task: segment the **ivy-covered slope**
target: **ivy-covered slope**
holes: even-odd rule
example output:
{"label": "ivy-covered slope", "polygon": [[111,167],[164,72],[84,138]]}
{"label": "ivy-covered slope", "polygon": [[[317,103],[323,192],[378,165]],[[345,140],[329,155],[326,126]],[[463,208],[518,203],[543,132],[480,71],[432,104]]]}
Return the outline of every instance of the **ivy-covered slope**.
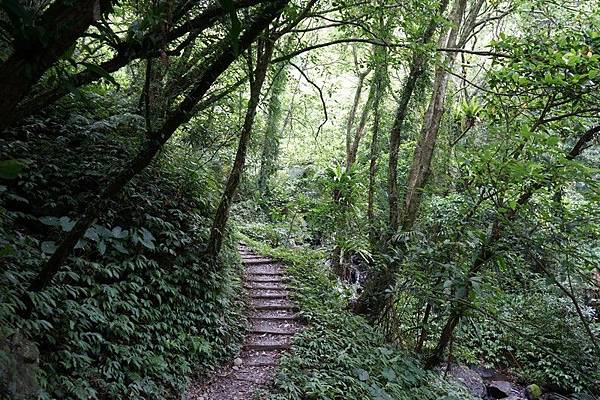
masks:
{"label": "ivy-covered slope", "polygon": [[[46,399],[139,398],[153,399],[178,398],[185,388],[189,374],[206,372],[220,358],[236,350],[241,338],[241,309],[239,302],[238,256],[230,239],[217,265],[208,264],[202,254],[210,225],[213,198],[217,192],[209,172],[201,172],[189,157],[180,157],[181,150],[172,144],[150,168],[132,182],[104,215],[90,228],[69,259],[47,288],[35,296],[33,314],[27,320],[17,316],[22,293],[82,209],[95,199],[90,194],[130,157],[143,135],[143,119],[106,104],[89,109],[104,110],[104,116],[82,111],[35,120],[0,142],[0,159],[19,159],[24,167],[18,178],[0,180],[0,247],[2,251],[0,275],[0,338],[4,344],[20,336],[36,344],[40,352],[38,380]],[[8,346],[3,346],[0,352],[6,361]]]}

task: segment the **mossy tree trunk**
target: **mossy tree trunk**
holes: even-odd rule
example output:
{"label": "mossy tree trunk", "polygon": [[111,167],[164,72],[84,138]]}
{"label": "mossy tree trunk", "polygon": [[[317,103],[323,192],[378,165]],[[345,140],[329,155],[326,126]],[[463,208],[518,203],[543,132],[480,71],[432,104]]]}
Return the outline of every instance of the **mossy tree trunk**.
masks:
{"label": "mossy tree trunk", "polygon": [[276,171],[276,165],[279,153],[279,147],[281,131],[282,109],[282,96],[285,91],[287,80],[287,68],[284,66],[276,72],[271,85],[271,94],[269,99],[267,115],[267,122],[262,144],[261,159],[257,184],[260,195],[265,195],[268,191],[268,182],[270,178]]}

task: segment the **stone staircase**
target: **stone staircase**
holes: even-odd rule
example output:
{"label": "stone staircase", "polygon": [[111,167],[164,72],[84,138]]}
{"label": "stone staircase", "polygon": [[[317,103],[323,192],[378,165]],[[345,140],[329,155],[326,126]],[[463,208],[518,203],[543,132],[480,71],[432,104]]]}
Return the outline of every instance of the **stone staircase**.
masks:
{"label": "stone staircase", "polygon": [[188,392],[187,399],[192,400],[252,400],[257,389],[266,389],[271,382],[277,367],[278,360],[282,353],[290,348],[292,337],[301,327],[296,314],[298,309],[290,298],[283,266],[271,259],[256,254],[241,243],[239,249],[244,269],[244,287],[250,302],[248,312],[249,327],[241,351],[232,366],[228,366],[218,373],[212,381],[207,384],[194,387]]}

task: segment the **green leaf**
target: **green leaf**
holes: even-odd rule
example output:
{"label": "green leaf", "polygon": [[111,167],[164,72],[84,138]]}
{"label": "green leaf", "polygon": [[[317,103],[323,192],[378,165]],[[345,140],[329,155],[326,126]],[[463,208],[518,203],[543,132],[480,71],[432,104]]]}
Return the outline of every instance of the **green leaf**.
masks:
{"label": "green leaf", "polygon": [[91,227],[87,229],[84,235],[84,237],[93,241],[97,241],[99,240],[99,236],[95,229],[92,227]]}
{"label": "green leaf", "polygon": [[69,217],[64,216],[59,219],[61,229],[62,227],[63,231],[67,232],[71,231],[73,227],[74,227],[76,222],[71,220]]}
{"label": "green leaf", "polygon": [[105,242],[104,241],[100,241],[99,243],[98,241],[97,248],[98,250],[101,255],[104,255],[107,247]]}
{"label": "green leaf", "polygon": [[43,241],[41,245],[41,250],[46,254],[53,254],[56,250],[58,247],[55,243],[54,241]]}
{"label": "green leaf", "polygon": [[14,252],[14,251],[13,247],[9,245],[6,245],[0,249],[0,257],[3,257],[8,255]]}
{"label": "green leaf", "polygon": [[123,230],[120,226],[117,226],[112,229],[112,236],[117,239],[122,239],[127,237],[128,236],[128,232],[127,230]]}
{"label": "green leaf", "polygon": [[5,179],[15,179],[20,173],[23,170],[24,166],[20,161],[12,159],[14,160],[6,160],[0,161],[0,178]]}
{"label": "green leaf", "polygon": [[45,225],[52,226],[59,226],[60,224],[60,219],[55,217],[47,216],[43,217],[40,217],[39,220],[41,222]]}
{"label": "green leaf", "polygon": [[153,242],[155,239],[151,232],[146,229],[147,228],[143,228],[141,229],[143,236],[144,237],[140,240],[143,245],[148,248],[154,251],[155,247]]}
{"label": "green leaf", "polygon": [[394,382],[396,379],[396,374],[394,370],[390,368],[384,368],[382,372],[382,376],[387,380],[390,382]]}
{"label": "green leaf", "polygon": [[92,73],[102,78],[104,78],[118,87],[120,87],[120,86],[116,80],[105,70],[101,67],[97,65],[91,63],[81,62],[80,64],[86,67],[87,70]]}
{"label": "green leaf", "polygon": [[129,251],[124,247],[122,243],[118,242],[113,242],[112,245],[117,251],[123,254],[129,254]]}
{"label": "green leaf", "polygon": [[367,381],[369,378],[369,374],[366,370],[358,368],[354,371],[356,372],[359,379],[359,380],[363,381]]}

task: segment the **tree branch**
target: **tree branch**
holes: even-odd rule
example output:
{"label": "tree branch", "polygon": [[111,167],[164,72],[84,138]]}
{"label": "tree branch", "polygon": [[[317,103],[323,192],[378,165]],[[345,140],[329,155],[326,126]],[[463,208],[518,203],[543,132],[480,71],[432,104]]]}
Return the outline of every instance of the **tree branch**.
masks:
{"label": "tree branch", "polygon": [[320,99],[322,104],[324,116],[324,120],[318,127],[316,136],[318,137],[322,128],[328,121],[328,116],[327,109],[322,90],[319,86],[308,77],[301,68],[292,62],[290,63],[304,78],[308,83],[315,87],[319,94]]}

